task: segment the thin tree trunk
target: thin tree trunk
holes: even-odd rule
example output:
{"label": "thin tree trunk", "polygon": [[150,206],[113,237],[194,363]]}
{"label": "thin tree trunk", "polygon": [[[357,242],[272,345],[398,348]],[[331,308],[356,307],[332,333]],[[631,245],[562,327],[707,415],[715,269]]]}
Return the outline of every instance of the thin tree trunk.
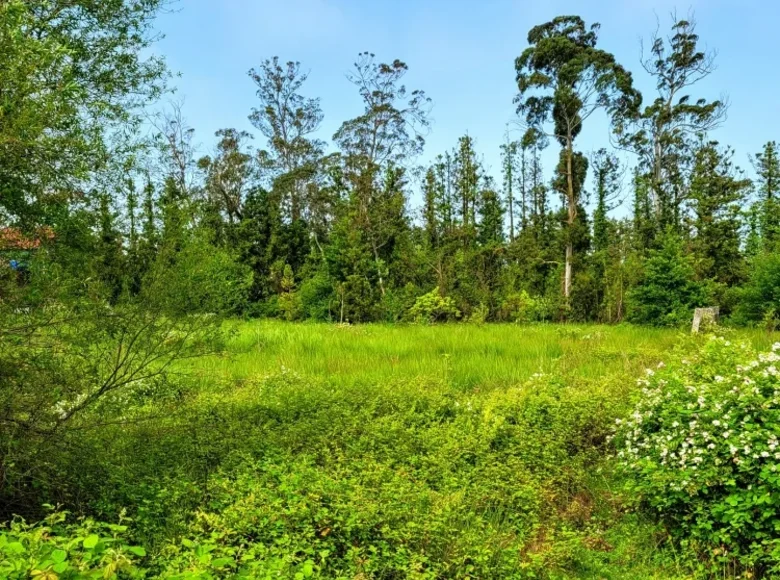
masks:
{"label": "thin tree trunk", "polygon": [[514,229],[514,218],[513,197],[513,193],[511,183],[511,177],[510,177],[508,189],[508,204],[510,227],[510,242],[514,241],[515,236]]}
{"label": "thin tree trunk", "polygon": [[568,304],[571,295],[572,279],[573,243],[571,239],[574,221],[576,217],[576,201],[574,192],[573,173],[572,159],[573,155],[571,138],[569,138],[567,145],[567,174],[568,196],[568,230],[566,250],[565,272],[564,285],[564,295]]}

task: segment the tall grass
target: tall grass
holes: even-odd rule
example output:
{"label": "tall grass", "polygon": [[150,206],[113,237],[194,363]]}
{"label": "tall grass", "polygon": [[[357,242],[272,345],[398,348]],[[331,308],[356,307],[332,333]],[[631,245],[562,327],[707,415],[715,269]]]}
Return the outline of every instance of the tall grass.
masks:
{"label": "tall grass", "polygon": [[242,378],[288,370],[303,376],[326,378],[335,384],[375,384],[391,380],[417,378],[441,380],[458,388],[491,388],[517,384],[540,372],[591,379],[622,373],[636,372],[656,360],[678,340],[679,333],[673,330],[640,328],[632,326],[559,326],[475,325],[403,326],[393,325],[338,326],[322,324],[288,324],[271,321],[236,322],[227,357],[199,360],[194,369],[205,376]]}

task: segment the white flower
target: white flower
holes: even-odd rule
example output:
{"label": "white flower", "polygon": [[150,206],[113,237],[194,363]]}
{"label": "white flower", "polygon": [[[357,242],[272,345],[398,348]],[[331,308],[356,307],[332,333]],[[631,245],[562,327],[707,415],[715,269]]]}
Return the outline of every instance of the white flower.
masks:
{"label": "white flower", "polygon": [[712,423],[716,427],[721,425],[721,423],[720,421],[716,419],[717,420],[713,420]]}
{"label": "white flower", "polygon": [[724,381],[725,380],[722,376],[718,375],[717,374],[714,378],[715,382],[720,383]]}

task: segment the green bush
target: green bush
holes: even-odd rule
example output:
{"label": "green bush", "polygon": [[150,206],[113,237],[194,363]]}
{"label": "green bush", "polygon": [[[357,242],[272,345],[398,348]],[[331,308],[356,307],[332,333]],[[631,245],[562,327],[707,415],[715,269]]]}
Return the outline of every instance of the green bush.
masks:
{"label": "green bush", "polygon": [[647,372],[648,376],[640,380],[642,395],[632,414],[618,429],[618,453],[622,466],[631,477],[630,492],[659,514],[674,536],[701,559],[702,571],[743,570],[753,573],[780,574],[780,470],[780,372],[778,368],[780,343],[775,344],[771,352],[758,354],[744,344],[734,344],[723,338],[711,337],[706,344],[665,367]]}
{"label": "green bush", "polygon": [[446,322],[460,318],[461,314],[454,301],[451,297],[445,297],[441,295],[438,286],[430,292],[417,298],[414,304],[408,311],[407,316],[410,320],[420,323]]}
{"label": "green bush", "polygon": [[531,296],[524,290],[518,293],[513,293],[506,297],[502,304],[500,312],[501,319],[514,322],[525,323],[543,320],[547,316],[546,307],[543,300]]}
{"label": "green bush", "polygon": [[229,314],[242,311],[245,306],[252,280],[252,275],[249,269],[235,260],[229,253],[211,244],[204,235],[194,234],[178,251],[168,248],[161,254],[144,281],[143,300],[150,304],[159,305],[172,315],[183,315],[201,313]]}
{"label": "green bush", "polygon": [[39,524],[31,525],[20,519],[13,520],[6,529],[0,528],[0,577],[19,580],[31,578],[36,580],[79,579],[110,579],[141,577],[141,571],[136,565],[136,560],[145,556],[146,552],[142,547],[132,545],[127,538],[127,527],[120,518],[120,524],[106,524],[87,519],[68,522],[66,513],[58,512],[52,514]]}
{"label": "green bush", "polygon": [[681,240],[675,234],[667,234],[662,240],[662,244],[659,249],[651,251],[646,261],[639,283],[628,295],[628,319],[632,322],[657,326],[677,326],[689,322],[694,308],[700,306],[705,306],[710,298],[705,287],[696,281],[694,268],[690,257],[684,253]]}
{"label": "green bush", "polygon": [[757,256],[752,260],[749,278],[746,284],[738,293],[736,312],[734,317],[737,322],[744,323],[755,323],[766,322],[776,318],[776,314],[780,309],[780,254],[773,252],[769,252]]}
{"label": "green bush", "polygon": [[307,278],[302,282],[298,291],[301,309],[305,318],[320,321],[327,321],[332,319],[332,308],[336,305],[336,300],[334,296],[333,283],[325,271],[318,271],[314,276]]}

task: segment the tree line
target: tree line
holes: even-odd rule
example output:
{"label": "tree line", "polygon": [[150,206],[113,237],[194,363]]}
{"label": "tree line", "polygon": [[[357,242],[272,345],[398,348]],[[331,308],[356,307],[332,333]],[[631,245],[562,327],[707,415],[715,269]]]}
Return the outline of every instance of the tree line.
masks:
{"label": "tree line", "polygon": [[[559,320],[679,324],[695,306],[717,305],[736,321],[775,323],[780,260],[774,255],[780,226],[778,146],[772,140],[751,158],[756,174],[752,180],[735,164],[733,150],[710,136],[725,120],[728,102],[698,96],[697,83],[714,72],[714,54],[702,49],[693,18],[673,19],[669,35],[654,34],[640,66],[655,81],[656,93],[642,96],[629,69],[599,45],[600,27],[575,16],[561,16],[529,30],[527,48],[516,58],[516,129],[501,147],[500,179],[490,176],[471,136],[465,135],[426,166],[417,165],[430,124],[431,102],[425,92],[405,87],[406,63],[360,53],[347,80],[362,98],[362,109],[338,128],[329,144],[318,138],[324,115],[319,99],[306,93],[307,74],[300,63],[270,58],[248,72],[258,98],[248,117],[263,143],[254,148],[255,134],[231,128],[218,130],[211,154],[200,156],[180,106],[154,116],[149,110],[169,88],[164,61],[140,56],[154,41],[150,25],[163,1],[68,2],[5,2],[0,7],[0,44],[6,64],[0,71],[3,101],[0,123],[0,258],[6,283],[22,287],[43,253],[70,281],[84,281],[109,304],[153,298],[177,313],[219,313],[349,322],[421,320],[524,321]],[[610,120],[610,147],[588,152],[578,148],[578,135],[597,113]],[[548,147],[560,151],[556,165],[544,168],[541,154]],[[631,151],[635,162],[627,166],[617,153]],[[411,207],[414,191],[419,192],[422,207]],[[74,293],[86,292],[84,284],[73,283]]]}

